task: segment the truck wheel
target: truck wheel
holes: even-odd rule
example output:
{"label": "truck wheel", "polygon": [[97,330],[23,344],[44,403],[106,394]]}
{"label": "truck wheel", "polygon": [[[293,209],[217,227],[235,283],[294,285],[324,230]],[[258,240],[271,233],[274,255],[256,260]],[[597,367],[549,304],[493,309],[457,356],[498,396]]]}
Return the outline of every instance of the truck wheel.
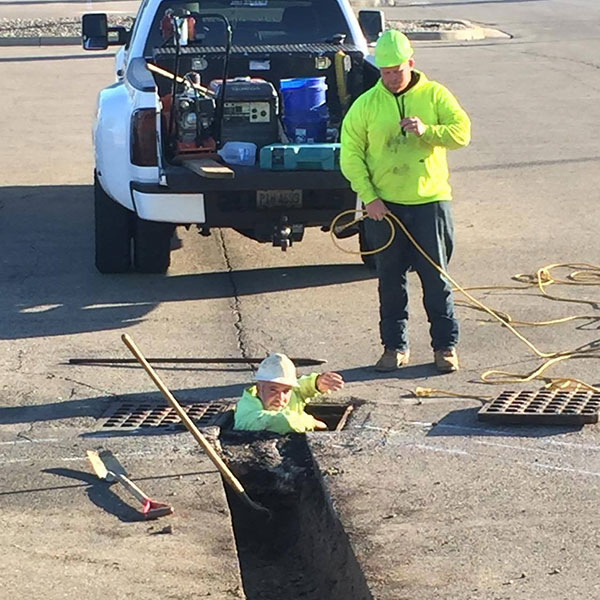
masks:
{"label": "truck wheel", "polygon": [[[361,221],[359,224],[359,247],[361,252],[367,251],[372,249],[369,245],[366,233],[365,223]],[[362,262],[369,270],[374,271],[376,270],[376,264],[375,255],[361,255]]]}
{"label": "truck wheel", "polygon": [[134,241],[134,261],[135,271],[142,273],[154,273],[163,274],[167,272],[170,262],[171,239],[174,231],[175,226],[169,223],[150,221],[136,218],[135,222]]}
{"label": "truck wheel", "polygon": [[95,264],[98,271],[105,274],[114,273],[122,273],[128,271],[131,265],[131,228],[133,213],[109,197],[103,189],[95,174],[94,182],[95,230]]}

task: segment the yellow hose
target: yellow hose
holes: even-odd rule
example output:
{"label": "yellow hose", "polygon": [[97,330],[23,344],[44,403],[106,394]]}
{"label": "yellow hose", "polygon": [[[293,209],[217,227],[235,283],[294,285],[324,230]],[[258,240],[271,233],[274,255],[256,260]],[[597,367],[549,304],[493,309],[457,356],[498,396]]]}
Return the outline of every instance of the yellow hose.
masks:
{"label": "yellow hose", "polygon": [[[510,316],[490,308],[471,295],[466,289],[523,289],[534,286],[548,299],[584,303],[598,309],[598,303],[591,300],[580,300],[560,297],[548,294],[545,288],[554,283],[565,283],[569,285],[600,285],[600,267],[587,263],[560,263],[541,268],[533,275],[518,274],[513,278],[527,285],[518,288],[503,286],[464,288],[427,254],[416,241],[399,218],[392,213],[386,214],[384,218],[391,227],[390,239],[378,249],[363,252],[345,248],[336,240],[336,226],[339,220],[348,214],[356,215],[360,211],[362,216],[339,228],[337,232],[352,226],[367,217],[366,211],[347,210],[337,215],[331,223],[330,231],[334,245],[344,252],[357,255],[372,255],[387,249],[393,242],[395,235],[395,222],[422,256],[453,285],[454,290],[459,292],[467,298],[467,305],[487,313],[507,329],[529,348],[531,352],[540,358],[547,359],[540,367],[525,375],[510,373],[498,370],[485,371],[481,376],[482,381],[492,384],[511,383],[523,383],[538,379],[544,380],[551,387],[571,387],[577,389],[584,388],[600,394],[600,388],[574,378],[555,378],[542,375],[545,371],[556,363],[575,358],[600,358],[600,354],[595,354],[597,348],[593,345],[569,351],[547,352],[540,350],[514,327],[512,323],[516,324],[537,326],[560,323],[583,318],[598,318],[582,315],[542,322],[525,322],[513,321]],[[552,277],[550,270],[560,268],[577,268],[567,279],[559,279]]]}

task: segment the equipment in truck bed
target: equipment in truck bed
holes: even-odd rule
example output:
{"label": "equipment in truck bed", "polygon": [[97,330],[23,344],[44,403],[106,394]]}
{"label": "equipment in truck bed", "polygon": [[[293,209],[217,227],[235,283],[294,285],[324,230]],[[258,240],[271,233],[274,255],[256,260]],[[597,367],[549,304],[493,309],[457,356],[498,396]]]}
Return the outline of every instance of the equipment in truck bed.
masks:
{"label": "equipment in truck bed", "polygon": [[[248,76],[263,79],[270,82],[278,89],[280,79],[292,78],[324,76],[328,85],[327,96],[327,104],[331,115],[341,121],[342,105],[338,96],[338,84],[335,65],[336,55],[343,55],[347,91],[353,97],[357,97],[364,89],[363,70],[364,56],[360,49],[353,45],[341,43],[304,43],[299,44],[255,45],[232,46],[229,59],[228,72],[231,78]],[[212,81],[221,77],[226,51],[225,46],[212,46],[190,45],[179,48],[179,73],[195,72],[199,74],[203,85],[207,85]],[[160,67],[169,71],[174,71],[176,50],[174,46],[156,47],[153,52],[153,61]],[[166,93],[166,82],[159,82],[160,95]]]}

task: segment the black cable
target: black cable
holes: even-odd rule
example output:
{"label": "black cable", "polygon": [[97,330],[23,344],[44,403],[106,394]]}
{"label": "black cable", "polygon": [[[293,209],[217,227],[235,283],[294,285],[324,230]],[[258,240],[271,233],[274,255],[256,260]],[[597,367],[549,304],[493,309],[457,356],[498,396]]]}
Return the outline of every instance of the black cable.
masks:
{"label": "black cable", "polygon": [[[173,29],[173,33],[175,44],[175,54],[174,75],[171,94],[171,106],[169,118],[168,137],[168,142],[172,144],[175,116],[176,94],[177,90],[177,79],[179,67],[180,51],[180,41],[179,30],[176,16],[172,15],[170,16]],[[174,148],[176,149],[176,144],[174,144]],[[187,20],[185,22],[187,26]]]}

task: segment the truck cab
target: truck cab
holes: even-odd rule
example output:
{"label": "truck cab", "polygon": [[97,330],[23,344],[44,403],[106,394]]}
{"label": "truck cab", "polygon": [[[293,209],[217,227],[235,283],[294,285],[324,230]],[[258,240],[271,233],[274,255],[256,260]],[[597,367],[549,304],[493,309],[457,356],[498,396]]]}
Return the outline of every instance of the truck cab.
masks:
{"label": "truck cab", "polygon": [[201,234],[209,235],[211,228],[231,228],[252,239],[285,249],[302,240],[305,227],[327,228],[338,213],[361,205],[339,170],[339,132],[343,117],[354,99],[376,82],[379,73],[369,59],[369,46],[384,29],[381,11],[361,11],[357,20],[347,0],[143,0],[131,30],[108,26],[106,14],[92,13],[83,16],[83,48],[98,51],[110,45],[121,45],[116,57],[115,82],[99,92],[93,131],[95,159],[95,238],[96,268],[103,273],[140,272],[165,273],[170,265],[171,238],[176,226],[197,226]]}

